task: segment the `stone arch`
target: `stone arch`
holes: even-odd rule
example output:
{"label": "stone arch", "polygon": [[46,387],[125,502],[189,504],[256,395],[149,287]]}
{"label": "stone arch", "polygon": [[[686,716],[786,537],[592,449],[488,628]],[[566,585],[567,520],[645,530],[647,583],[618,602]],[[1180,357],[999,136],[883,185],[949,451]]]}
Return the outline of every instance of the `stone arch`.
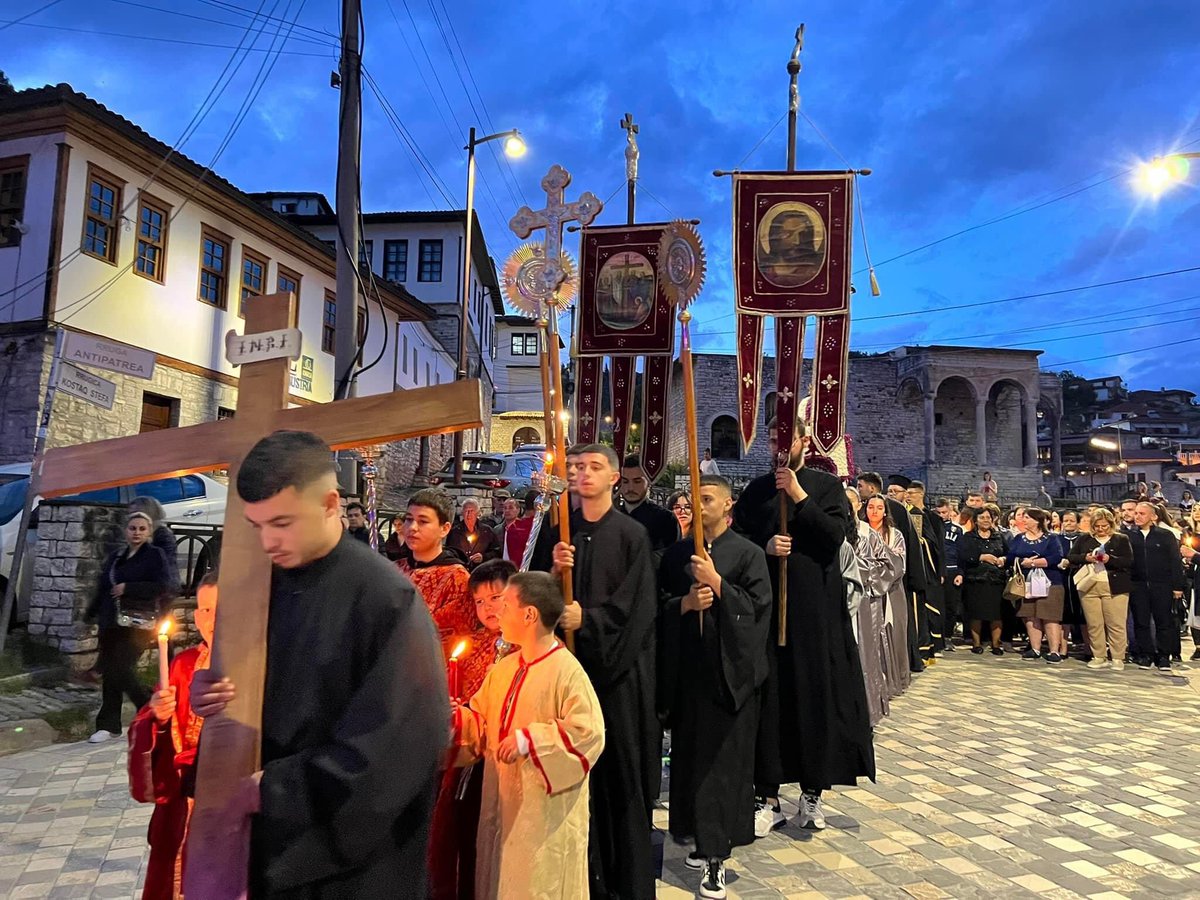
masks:
{"label": "stone arch", "polygon": [[543,443],[539,432],[535,428],[528,426],[517,429],[514,433],[512,439],[512,450],[515,452],[522,446],[529,444],[539,444]]}
{"label": "stone arch", "polygon": [[710,439],[709,445],[714,459],[723,460],[741,460],[741,444],[738,423],[735,417],[728,415],[718,415],[713,420],[709,429]]}
{"label": "stone arch", "polygon": [[[1026,386],[1014,379],[1000,378],[993,382],[988,389],[985,415],[988,464],[995,467],[1021,467],[1027,464],[1025,441],[1027,429],[1026,419],[1029,395]],[[1036,446],[1033,453],[1036,459]]]}
{"label": "stone arch", "polygon": [[939,464],[958,465],[974,467],[978,464],[976,408],[976,388],[969,380],[961,376],[954,375],[943,378],[934,389],[934,440],[935,458]]}

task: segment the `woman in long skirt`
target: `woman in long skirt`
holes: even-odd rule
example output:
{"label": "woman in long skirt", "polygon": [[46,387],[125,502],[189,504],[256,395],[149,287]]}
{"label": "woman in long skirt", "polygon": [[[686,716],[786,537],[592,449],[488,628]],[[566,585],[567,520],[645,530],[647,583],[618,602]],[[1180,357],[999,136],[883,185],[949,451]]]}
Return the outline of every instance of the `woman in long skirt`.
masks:
{"label": "woman in long skirt", "polygon": [[[885,636],[885,611],[887,591],[895,577],[893,559],[881,539],[864,520],[858,521],[858,539],[853,549],[858,562],[864,595],[857,612],[858,643],[867,694],[870,722],[873,728],[882,717],[888,714],[889,692],[886,675],[887,646]],[[847,488],[846,493],[856,517],[860,512],[862,505],[860,496],[854,488]]]}
{"label": "woman in long skirt", "polygon": [[894,580],[887,586],[884,610],[884,672],[890,700],[904,693],[911,681],[908,650],[908,612],[904,586],[905,556],[906,550],[904,537],[891,521],[882,497],[877,496],[869,499],[865,507],[867,522],[874,533],[879,537],[884,548],[891,558]]}

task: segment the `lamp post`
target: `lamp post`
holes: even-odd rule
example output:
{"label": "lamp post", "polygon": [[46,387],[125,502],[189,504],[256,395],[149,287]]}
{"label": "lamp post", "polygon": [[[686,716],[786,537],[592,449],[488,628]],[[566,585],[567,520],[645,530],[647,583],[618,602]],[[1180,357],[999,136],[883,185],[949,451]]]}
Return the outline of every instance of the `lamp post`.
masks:
{"label": "lamp post", "polygon": [[1136,171],[1136,184],[1141,191],[1155,198],[1159,196],[1173,185],[1186,181],[1190,172],[1190,160],[1200,158],[1200,152],[1185,152],[1183,153],[1173,153],[1155,157],[1139,166]]}
{"label": "lamp post", "polygon": [[[526,147],[519,131],[514,129],[477,138],[476,130],[473,126],[469,131],[468,143],[464,148],[468,153],[465,219],[465,234],[463,246],[462,286],[456,380],[464,380],[467,376],[467,343],[471,290],[471,264],[473,229],[473,210],[475,183],[475,148],[479,145],[490,141],[503,139],[505,154],[514,159],[525,154]],[[454,472],[455,484],[463,484],[463,461],[464,433],[460,431],[454,434]]]}

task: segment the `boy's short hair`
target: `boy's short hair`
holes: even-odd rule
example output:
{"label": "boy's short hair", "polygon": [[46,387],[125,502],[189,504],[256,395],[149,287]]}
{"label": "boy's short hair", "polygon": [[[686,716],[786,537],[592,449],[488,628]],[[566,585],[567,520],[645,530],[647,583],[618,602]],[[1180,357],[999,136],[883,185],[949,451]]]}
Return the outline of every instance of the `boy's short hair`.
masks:
{"label": "boy's short hair", "polygon": [[538,610],[542,625],[551,630],[557,625],[565,607],[564,599],[557,579],[548,573],[542,572],[518,572],[509,579],[508,585],[514,588],[522,606],[533,606]]}
{"label": "boy's short hair", "polygon": [[511,561],[503,559],[493,559],[482,563],[469,574],[468,589],[472,595],[479,586],[500,582],[506,585],[518,569]]}
{"label": "boy's short hair", "polygon": [[621,462],[612,447],[603,444],[593,443],[578,448],[578,455],[591,454],[598,454],[604,457],[612,470],[619,473],[621,466]]}
{"label": "boy's short hair", "polygon": [[448,524],[453,521],[455,505],[453,501],[447,493],[440,490],[427,488],[418,491],[412,495],[408,501],[407,507],[419,506],[429,508],[435,512],[440,524]]}
{"label": "boy's short hair", "polygon": [[352,510],[356,509],[366,515],[366,508],[364,504],[358,501],[352,501],[346,505],[346,512],[348,513]]}
{"label": "boy's short hair", "polygon": [[264,501],[291,487],[302,491],[323,478],[336,473],[336,466],[330,447],[318,436],[309,432],[293,431],[277,431],[258,441],[243,460],[238,470],[236,489],[239,496],[247,503],[256,503]]}

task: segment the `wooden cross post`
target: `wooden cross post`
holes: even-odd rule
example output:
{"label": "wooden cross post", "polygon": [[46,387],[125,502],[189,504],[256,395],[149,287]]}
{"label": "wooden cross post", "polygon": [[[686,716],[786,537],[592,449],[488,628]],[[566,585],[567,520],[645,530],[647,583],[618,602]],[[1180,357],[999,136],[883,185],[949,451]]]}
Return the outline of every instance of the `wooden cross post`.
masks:
{"label": "wooden cross post", "polygon": [[[226,509],[219,583],[219,604],[211,667],[215,673],[230,678],[239,690],[225,712],[206,721],[198,772],[196,803],[189,831],[185,894],[215,900],[246,897],[249,860],[248,820],[229,811],[244,779],[260,768],[261,710],[264,688],[271,565],[243,512],[243,504],[233,487],[239,462],[259,439],[279,429],[309,431],[320,435],[334,450],[481,427],[482,402],[479,382],[475,380],[288,409],[289,359],[284,356],[244,364],[240,375],[237,407],[234,419],[56,449],[46,452],[40,474],[39,492],[46,497],[176,475],[228,467],[231,485]],[[294,318],[295,298],[290,294],[276,294],[246,300],[246,340],[286,332]]]}
{"label": "wooden cross post", "polygon": [[[592,193],[586,192],[576,201],[568,203],[564,199],[565,190],[571,180],[570,172],[554,164],[540,183],[547,196],[547,205],[537,212],[524,205],[510,221],[510,228],[521,239],[527,239],[534,230],[545,229],[544,264],[538,276],[547,297],[552,298],[567,274],[561,262],[562,228],[567,222],[578,221],[583,225],[590,224],[603,208],[603,203]],[[553,473],[563,484],[567,484],[565,429],[557,320],[560,310],[549,304],[547,319],[548,364],[553,404]],[[569,498],[565,488],[558,498],[558,522],[560,542],[570,543],[569,515],[570,511]],[[562,581],[563,596],[567,604],[574,602],[572,572],[564,571]],[[568,630],[565,635],[568,650],[574,652],[574,633]]]}

